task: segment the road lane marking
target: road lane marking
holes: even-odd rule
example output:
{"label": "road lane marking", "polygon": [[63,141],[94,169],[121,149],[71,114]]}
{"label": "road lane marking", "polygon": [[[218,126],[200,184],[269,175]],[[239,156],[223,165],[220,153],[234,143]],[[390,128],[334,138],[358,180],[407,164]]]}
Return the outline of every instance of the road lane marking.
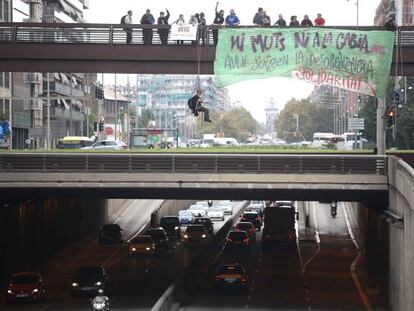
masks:
{"label": "road lane marking", "polygon": [[314,227],[315,237],[317,245],[317,249],[315,253],[304,265],[304,270],[306,273],[306,270],[309,265],[319,254],[321,249],[319,231],[319,227],[317,219],[316,209],[314,205],[314,202],[311,202],[312,205],[311,205],[313,217],[314,219]]}
{"label": "road lane marking", "polygon": [[354,234],[352,228],[349,216],[346,210],[345,203],[341,201],[341,204],[345,218],[346,223],[349,234],[354,245],[358,252],[356,257],[352,263],[350,269],[352,278],[360,296],[365,307],[367,311],[373,311],[374,309],[372,305],[369,300],[368,296],[365,291],[359,279],[356,268],[360,259],[362,255],[362,253]]}

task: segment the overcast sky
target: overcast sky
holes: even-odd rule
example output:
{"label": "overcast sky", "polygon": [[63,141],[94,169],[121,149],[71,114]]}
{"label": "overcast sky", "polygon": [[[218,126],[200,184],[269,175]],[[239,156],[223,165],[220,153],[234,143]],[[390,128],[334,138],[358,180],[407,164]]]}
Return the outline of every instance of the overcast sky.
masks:
{"label": "overcast sky", "polygon": [[[317,13],[322,13],[326,21],[326,25],[344,26],[355,26],[357,22],[357,11],[356,0],[262,0],[258,1],[234,0],[221,0],[219,4],[219,9],[224,9],[226,16],[232,7],[240,19],[242,25],[251,25],[253,17],[258,7],[263,7],[274,23],[281,12],[287,20],[292,15],[297,15],[300,20],[307,13],[313,21]],[[85,11],[85,17],[88,22],[95,23],[119,23],[122,16],[129,10],[133,11],[133,22],[138,24],[146,9],[150,9],[156,19],[160,11],[168,8],[171,14],[170,23],[178,18],[179,13],[184,15],[187,21],[192,13],[204,12],[208,23],[212,22],[214,18],[214,8],[217,0],[154,0],[150,1],[124,0],[90,0],[90,9]],[[292,97],[301,98],[307,97],[312,90],[313,86],[302,82],[279,78],[273,78],[264,80],[244,81],[228,87],[232,101],[240,101],[245,108],[251,111],[254,117],[260,122],[264,122],[265,118],[264,109],[270,98],[274,98],[278,107],[282,109],[285,103]],[[375,10],[381,0],[359,0],[359,25],[373,25]],[[118,81],[126,81],[125,77],[120,76]],[[110,82],[110,76],[105,77],[105,82]]]}

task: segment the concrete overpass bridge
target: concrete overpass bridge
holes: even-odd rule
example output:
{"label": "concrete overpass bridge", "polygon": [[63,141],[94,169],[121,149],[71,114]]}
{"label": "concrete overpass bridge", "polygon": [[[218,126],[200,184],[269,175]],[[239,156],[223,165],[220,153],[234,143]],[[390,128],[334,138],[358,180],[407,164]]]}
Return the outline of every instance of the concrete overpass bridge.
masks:
{"label": "concrete overpass bridge", "polygon": [[[57,23],[53,24],[41,23],[0,23],[0,71],[23,72],[53,72],[126,73],[155,74],[214,74],[215,47],[213,41],[212,31],[217,29],[221,26],[206,26],[206,33],[207,40],[205,45],[196,46],[187,41],[182,45],[178,45],[176,41],[169,40],[167,45],[161,45],[157,30],[162,29],[166,31],[170,30],[170,25],[152,25],[84,24]],[[414,27],[399,27],[396,33],[396,38],[392,74],[397,70],[398,75],[414,75]],[[150,29],[154,34],[153,45],[143,45],[142,33],[143,29]],[[132,44],[126,46],[126,37],[125,28],[131,28],[133,39]],[[358,30],[384,30],[384,27],[359,27]],[[336,29],[356,29],[356,27],[328,27]]]}
{"label": "concrete overpass bridge", "polygon": [[0,197],[9,199],[27,197],[85,197],[111,198],[220,199],[272,199],[279,198],[301,200],[309,200],[379,202],[378,206],[383,206],[388,197],[387,158],[383,156],[363,155],[287,155],[245,154],[104,154],[79,153],[75,154],[35,153],[8,153],[0,155]]}

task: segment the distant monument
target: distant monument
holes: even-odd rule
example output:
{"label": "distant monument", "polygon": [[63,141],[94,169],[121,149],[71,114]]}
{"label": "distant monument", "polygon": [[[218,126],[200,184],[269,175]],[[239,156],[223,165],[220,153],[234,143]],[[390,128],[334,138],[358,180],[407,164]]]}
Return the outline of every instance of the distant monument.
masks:
{"label": "distant monument", "polygon": [[278,109],[275,102],[273,98],[271,98],[268,104],[265,109],[266,117],[266,134],[273,136],[275,131],[275,122],[277,119],[278,113]]}

